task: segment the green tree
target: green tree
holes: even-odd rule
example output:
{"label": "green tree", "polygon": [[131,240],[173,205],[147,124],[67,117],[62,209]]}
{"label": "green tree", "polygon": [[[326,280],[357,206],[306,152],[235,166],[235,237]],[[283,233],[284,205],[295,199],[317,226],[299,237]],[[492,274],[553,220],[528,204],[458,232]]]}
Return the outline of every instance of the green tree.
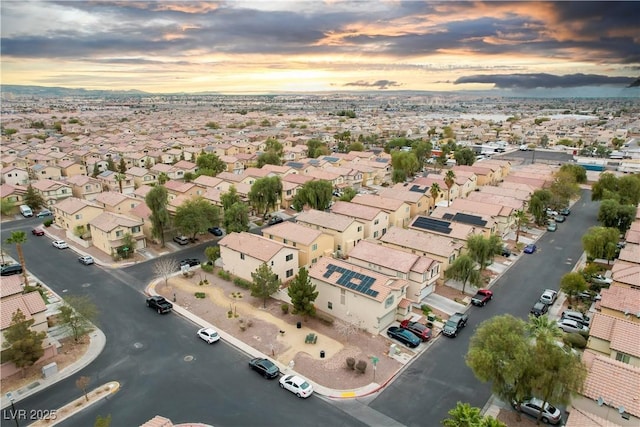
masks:
{"label": "green tree", "polygon": [[177,207],[174,219],[174,224],[179,232],[194,239],[197,234],[206,232],[208,227],[214,226],[218,226],[220,222],[220,212],[218,207],[213,205],[207,200],[199,196],[187,200]]}
{"label": "green tree", "polygon": [[462,292],[464,293],[467,283],[468,283],[475,287],[479,287],[481,283],[481,277],[480,272],[477,268],[476,262],[469,255],[463,254],[454,260],[450,265],[445,272],[445,277],[448,279],[452,279],[463,282]]}
{"label": "green tree", "polygon": [[237,203],[241,203],[242,201],[239,196],[236,188],[232,185],[227,192],[221,194],[221,202],[223,206],[224,211],[228,210],[231,206]]}
{"label": "green tree", "polygon": [[6,349],[4,354],[8,360],[13,362],[17,367],[23,370],[23,377],[25,372],[24,369],[31,366],[39,359],[43,356],[44,352],[42,345],[43,341],[46,336],[46,332],[37,332],[30,329],[36,320],[32,319],[27,320],[25,314],[18,308],[12,315],[11,325],[3,331],[5,339],[4,346]]}
{"label": "green tree", "polygon": [[258,156],[257,163],[257,167],[260,168],[267,164],[279,166],[282,164],[282,160],[280,156],[279,156],[273,151],[269,151],[262,153]]}
{"label": "green tree", "polygon": [[305,205],[313,209],[322,210],[327,210],[332,200],[333,188],[331,182],[326,180],[315,180],[304,183],[292,200],[292,206],[295,210],[300,211],[304,208]]}
{"label": "green tree", "polygon": [[116,173],[114,177],[116,182],[117,182],[119,187],[120,193],[123,193],[123,182],[126,181],[127,177],[125,174],[121,173]]}
{"label": "green tree", "polygon": [[294,314],[299,314],[305,317],[315,315],[315,308],[314,303],[319,293],[316,289],[316,286],[311,283],[306,268],[302,267],[294,278],[290,283],[288,287],[288,294],[291,300],[294,310]]}
{"label": "green tree", "polygon": [[15,212],[14,211],[16,206],[16,204],[15,203],[7,198],[1,198],[0,201],[0,213],[4,216],[8,216]]}
{"label": "green tree", "polygon": [[153,167],[153,163],[150,158],[146,158],[144,165],[144,168],[148,170],[149,170]]}
{"label": "green tree", "polygon": [[587,179],[586,170],[584,167],[577,164],[566,163],[558,170],[561,172],[568,172],[573,176],[576,183],[581,184],[586,183]]}
{"label": "green tree", "polygon": [[454,152],[454,158],[456,161],[457,165],[466,165],[471,166],[475,163],[476,159],[476,155],[474,151],[468,147],[464,147]]}
{"label": "green tree", "polygon": [[618,193],[620,197],[620,203],[623,205],[627,205],[638,206],[640,203],[640,174],[634,174],[632,175],[625,175],[618,178]]}
{"label": "green tree", "polygon": [[168,190],[162,185],[157,185],[150,190],[145,197],[145,201],[151,212],[149,219],[151,221],[152,229],[151,229],[153,237],[160,239],[161,246],[165,247],[165,230],[170,223],[170,216],[167,209],[168,197]]}
{"label": "green tree", "polygon": [[170,180],[169,176],[164,172],[160,172],[157,179],[159,185],[163,185]]}
{"label": "green tree", "polygon": [[276,154],[277,156],[281,158],[284,154],[284,149],[283,145],[275,138],[271,137],[266,140],[265,145],[265,151],[268,152],[272,152]]}
{"label": "green tree", "polygon": [[38,210],[46,205],[45,201],[42,195],[38,192],[29,184],[27,187],[25,194],[23,198],[24,204],[28,205],[32,210]]}
{"label": "green tree", "polygon": [[25,232],[20,230],[18,231],[13,231],[10,236],[5,242],[10,245],[15,244],[19,262],[22,267],[22,273],[25,287],[29,283],[27,273],[26,264],[23,251],[22,246],[27,240],[27,236]]}
{"label": "green tree", "polygon": [[188,182],[192,182],[195,178],[197,178],[196,174],[195,174],[191,172],[185,172],[183,176],[184,181],[188,183]]}
{"label": "green tree", "polygon": [[92,330],[93,323],[97,318],[99,312],[95,304],[86,296],[75,296],[71,295],[64,298],[64,303],[60,310],[61,323],[72,333],[75,341],[78,342],[81,337]]}
{"label": "green tree", "polygon": [[617,228],[596,226],[598,227],[590,227],[582,237],[582,241],[583,247],[589,259],[593,260],[598,258],[603,259],[610,259],[611,251],[613,248],[614,254],[619,235],[619,231]]}
{"label": "green tree", "polygon": [[100,173],[99,166],[97,161],[93,166],[92,176],[93,178],[97,177]]}
{"label": "green tree", "polygon": [[117,167],[116,167],[115,163],[111,157],[108,157],[107,160],[107,170],[115,172],[117,171]]}
{"label": "green tree", "polygon": [[127,171],[127,165],[124,159],[124,158],[121,157],[119,163],[117,170],[120,174],[125,174]]}
{"label": "green tree", "polygon": [[419,168],[419,164],[417,159],[414,153],[409,151],[397,151],[392,153],[392,157],[391,162],[394,170],[402,170],[408,176],[413,176]]}
{"label": "green tree", "polygon": [[426,162],[431,156],[432,148],[433,148],[432,144],[428,141],[416,141],[411,144],[413,154],[414,154],[418,162],[418,170],[422,170]]}
{"label": "green tree", "polygon": [[205,256],[213,266],[215,264],[216,260],[220,258],[220,247],[218,246],[208,246],[205,250]]}
{"label": "green tree", "polygon": [[249,213],[246,204],[238,202],[230,206],[229,208],[224,210],[224,226],[227,233],[249,231]]}
{"label": "green tree", "polygon": [[197,156],[196,163],[198,168],[197,173],[198,175],[215,176],[227,169],[226,165],[216,154],[212,153],[204,153],[204,152]]}
{"label": "green tree", "polygon": [[355,197],[357,193],[356,192],[352,187],[348,187],[346,188],[345,188],[342,194],[339,198],[340,201],[344,201],[349,202]]}
{"label": "green tree", "polygon": [[503,244],[502,240],[498,235],[494,234],[490,235],[488,238],[480,234],[469,236],[467,243],[468,252],[472,259],[476,261],[479,265],[481,270],[484,270],[492,261],[494,257],[502,252]]}
{"label": "green tree", "polygon": [[457,402],[456,407],[448,411],[450,417],[443,420],[442,424],[446,427],[482,427],[482,417],[480,408],[470,406],[468,403]]}
{"label": "green tree", "polygon": [[307,150],[307,156],[310,158],[316,158],[322,155],[328,155],[330,151],[325,143],[318,139],[313,138],[306,142]]}
{"label": "green tree", "polygon": [[445,174],[444,181],[447,188],[447,206],[451,205],[450,204],[450,191],[452,187],[455,183],[456,176],[453,170],[448,170]]}
{"label": "green tree", "polygon": [[515,211],[514,217],[516,222],[516,238],[515,243],[517,244],[519,241],[520,234],[522,227],[522,226],[527,224],[529,219],[526,211],[522,209]]}
{"label": "green tree", "polygon": [[431,197],[433,200],[434,209],[441,192],[441,189],[438,183],[432,183],[432,184],[429,190]]}
{"label": "green tree", "polygon": [[617,198],[618,179],[613,173],[609,172],[605,172],[600,175],[598,181],[592,185],[592,190],[591,199],[594,201],[604,200],[606,199]]}
{"label": "green tree", "polygon": [[569,300],[573,301],[576,295],[588,289],[588,286],[582,274],[577,272],[571,272],[566,274],[561,278],[560,287],[563,292],[569,296]]}
{"label": "green tree", "polygon": [[270,210],[275,210],[278,206],[281,196],[283,188],[280,176],[273,176],[256,179],[252,186],[248,195],[249,201],[257,212],[262,212],[264,217],[265,217]]}
{"label": "green tree", "polygon": [[406,171],[402,169],[393,169],[392,174],[392,182],[395,183],[401,183],[406,181],[407,179],[407,171]]}
{"label": "green tree", "polygon": [[537,190],[531,195],[529,203],[529,212],[533,215],[535,223],[538,225],[541,225],[545,223],[547,215],[546,214],[546,210],[549,206],[552,200],[553,196],[551,192],[545,188],[541,190]]}
{"label": "green tree", "polygon": [[363,152],[365,149],[364,145],[360,142],[352,142],[347,148],[347,152],[355,151],[359,152]]}
{"label": "green tree", "polygon": [[277,276],[265,262],[259,266],[257,270],[251,274],[253,281],[250,287],[252,297],[263,298],[263,308],[266,308],[266,300],[281,287],[281,281]]}
{"label": "green tree", "polygon": [[576,183],[574,175],[569,171],[558,171],[555,175],[554,180],[549,189],[552,195],[552,205],[557,208],[567,206],[570,200],[580,194],[580,189],[577,183]]}

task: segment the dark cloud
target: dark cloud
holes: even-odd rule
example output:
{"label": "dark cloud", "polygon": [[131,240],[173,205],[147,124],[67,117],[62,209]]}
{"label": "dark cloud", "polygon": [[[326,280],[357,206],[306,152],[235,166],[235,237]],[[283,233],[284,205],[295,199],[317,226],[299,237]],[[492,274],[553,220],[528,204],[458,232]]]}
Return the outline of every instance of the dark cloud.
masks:
{"label": "dark cloud", "polygon": [[586,74],[556,75],[541,73],[535,74],[520,74],[498,75],[478,75],[462,77],[456,80],[453,84],[477,83],[494,84],[496,88],[508,89],[519,88],[524,89],[547,88],[571,88],[589,86],[618,86],[623,87],[633,83],[635,77],[611,77],[603,75]]}
{"label": "dark cloud", "polygon": [[344,86],[349,87],[376,87],[381,90],[386,89],[390,87],[398,87],[402,85],[394,81],[386,80],[380,80],[373,82],[368,82],[361,80],[358,81],[344,84]]}

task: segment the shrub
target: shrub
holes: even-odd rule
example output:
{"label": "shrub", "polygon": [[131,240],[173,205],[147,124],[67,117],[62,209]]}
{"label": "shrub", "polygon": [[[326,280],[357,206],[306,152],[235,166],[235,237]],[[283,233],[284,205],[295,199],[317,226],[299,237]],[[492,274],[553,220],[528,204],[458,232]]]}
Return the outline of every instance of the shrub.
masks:
{"label": "shrub", "polygon": [[356,364],[355,358],[351,357],[347,357],[346,362],[348,368],[352,370],[356,369],[355,368],[355,362]]}
{"label": "shrub", "polygon": [[227,313],[228,318],[232,318],[233,316],[233,311],[229,310]]}
{"label": "shrub", "polygon": [[46,227],[50,227],[52,225],[53,221],[52,219],[48,219],[44,221],[43,224]]}
{"label": "shrub", "polygon": [[424,304],[420,307],[425,316],[430,314],[432,310],[428,305]]}
{"label": "shrub", "polygon": [[365,373],[367,366],[367,362],[363,360],[359,360],[355,366],[357,371],[363,374]]}
{"label": "shrub", "polygon": [[[206,272],[210,273],[213,272],[214,268],[214,266],[210,264],[206,263],[205,263],[201,265],[201,269]],[[209,280],[205,280],[205,283],[209,282],[207,281]],[[221,275],[220,277],[222,277]]]}
{"label": "shrub", "polygon": [[563,342],[573,348],[583,349],[586,348],[587,343],[587,339],[582,335],[578,333],[572,333],[566,334],[563,338]]}
{"label": "shrub", "polygon": [[288,314],[289,310],[289,305],[285,303],[284,302],[281,306],[281,311],[282,309],[283,314]]}
{"label": "shrub", "polygon": [[230,281],[231,279],[231,275],[227,272],[223,270],[220,270],[218,273],[219,277],[223,279],[223,280]]}
{"label": "shrub", "polygon": [[233,282],[235,285],[245,289],[249,289],[251,285],[251,282],[241,278],[237,277],[233,279]]}
{"label": "shrub", "polygon": [[204,299],[206,296],[207,295],[203,292],[195,292],[195,297],[200,299]]}

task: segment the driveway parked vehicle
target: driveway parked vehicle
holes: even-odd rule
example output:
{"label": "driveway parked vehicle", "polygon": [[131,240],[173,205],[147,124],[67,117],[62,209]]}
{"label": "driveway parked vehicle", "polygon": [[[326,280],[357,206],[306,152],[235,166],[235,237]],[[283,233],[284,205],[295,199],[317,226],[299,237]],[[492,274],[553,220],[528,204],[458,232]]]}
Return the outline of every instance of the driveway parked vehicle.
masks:
{"label": "driveway parked vehicle", "polygon": [[90,265],[95,263],[94,259],[90,256],[80,256],[78,259],[80,263],[84,264],[85,265]]}
{"label": "driveway parked vehicle", "polygon": [[172,240],[180,245],[186,245],[189,243],[189,239],[185,236],[175,236]]}
{"label": "driveway parked vehicle", "polygon": [[519,405],[512,401],[512,406],[517,410],[537,418],[541,411],[542,413],[541,420],[545,423],[556,425],[561,421],[561,414],[560,410],[547,403],[542,411],[543,400],[535,398],[526,399]]}
{"label": "driveway parked vehicle", "polygon": [[283,221],[283,219],[279,216],[275,215],[277,216],[272,216],[268,221],[268,225],[273,225],[284,222]]}
{"label": "driveway parked vehicle", "polygon": [[588,333],[589,329],[588,327],[583,325],[576,321],[567,318],[563,318],[557,322],[558,327],[567,333]]}
{"label": "driveway parked vehicle", "polygon": [[48,217],[53,216],[53,212],[47,209],[43,209],[43,210],[37,213],[36,216],[38,218]]}
{"label": "driveway parked vehicle", "polygon": [[502,248],[501,255],[508,258],[511,254],[511,250],[506,246],[505,246]]}
{"label": "driveway parked vehicle", "polygon": [[6,265],[1,267],[0,274],[0,276],[7,276],[11,275],[20,274],[23,272],[22,266],[19,264],[9,264],[11,265]]}
{"label": "driveway parked vehicle", "polygon": [[223,230],[218,227],[211,227],[207,229],[210,233],[216,236],[222,236],[223,234]]}
{"label": "driveway parked vehicle", "polygon": [[273,362],[268,359],[264,358],[254,358],[249,361],[249,366],[255,371],[259,373],[267,379],[272,379],[277,377],[280,373],[279,368]]}
{"label": "driveway parked vehicle", "polygon": [[421,340],[409,330],[401,327],[392,326],[387,329],[387,335],[391,338],[395,339],[399,341],[408,347],[413,348],[417,347],[420,344]]}
{"label": "driveway parked vehicle", "polygon": [[524,253],[528,254],[532,254],[537,251],[537,246],[534,244],[529,244],[527,245],[526,245],[523,251]]}
{"label": "driveway parked vehicle", "polygon": [[313,393],[313,389],[311,385],[303,378],[296,375],[287,375],[282,377],[279,381],[280,387],[285,389],[293,393],[298,397],[303,398],[307,398]]}
{"label": "driveway parked vehicle", "polygon": [[582,313],[574,310],[566,310],[562,312],[561,318],[564,319],[570,319],[575,321],[584,326],[589,326],[591,318]]}
{"label": "driveway parked vehicle", "polygon": [[604,276],[600,274],[596,274],[598,275],[593,275],[591,278],[591,282],[600,285],[610,285],[613,281],[613,280]]}
{"label": "driveway parked vehicle", "polygon": [[43,229],[40,227],[36,227],[31,230],[32,234],[36,236],[44,236],[45,234],[44,229]]}
{"label": "driveway parked vehicle", "polygon": [[211,328],[202,328],[197,331],[198,338],[199,337],[203,340],[209,344],[211,344],[220,340],[220,336],[217,331]]}
{"label": "driveway parked vehicle", "polygon": [[418,322],[412,321],[405,319],[399,324],[402,328],[406,329],[418,337],[421,341],[425,342],[429,340],[432,336],[432,332],[430,328],[423,324]]}
{"label": "driveway parked vehicle", "polygon": [[68,245],[65,241],[61,240],[56,240],[52,242],[52,244],[53,246],[59,249],[66,249],[70,247]]}
{"label": "driveway parked vehicle", "polygon": [[535,317],[539,317],[546,314],[548,311],[548,305],[540,301],[539,301],[534,304],[530,311],[530,314],[534,315]]}
{"label": "driveway parked vehicle", "polygon": [[560,209],[559,213],[564,216],[569,216],[571,212],[569,208],[565,208],[561,210]]}
{"label": "driveway parked vehicle", "polygon": [[554,232],[557,230],[557,224],[554,222],[552,222],[547,225],[547,231]]}
{"label": "driveway parked vehicle", "polygon": [[561,215],[557,215],[554,217],[554,221],[557,223],[562,223],[566,221],[566,220],[565,216]]}

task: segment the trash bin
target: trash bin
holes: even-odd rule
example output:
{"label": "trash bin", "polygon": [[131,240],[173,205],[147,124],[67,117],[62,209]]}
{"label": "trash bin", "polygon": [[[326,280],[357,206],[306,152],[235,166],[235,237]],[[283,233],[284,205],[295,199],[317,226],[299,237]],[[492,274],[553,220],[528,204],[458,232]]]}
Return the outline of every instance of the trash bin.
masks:
{"label": "trash bin", "polygon": [[320,358],[323,358],[321,359],[325,358],[325,352],[326,351],[322,350],[320,352]]}
{"label": "trash bin", "polygon": [[301,329],[302,326],[301,321],[298,321],[296,325],[297,328],[300,329]]}

